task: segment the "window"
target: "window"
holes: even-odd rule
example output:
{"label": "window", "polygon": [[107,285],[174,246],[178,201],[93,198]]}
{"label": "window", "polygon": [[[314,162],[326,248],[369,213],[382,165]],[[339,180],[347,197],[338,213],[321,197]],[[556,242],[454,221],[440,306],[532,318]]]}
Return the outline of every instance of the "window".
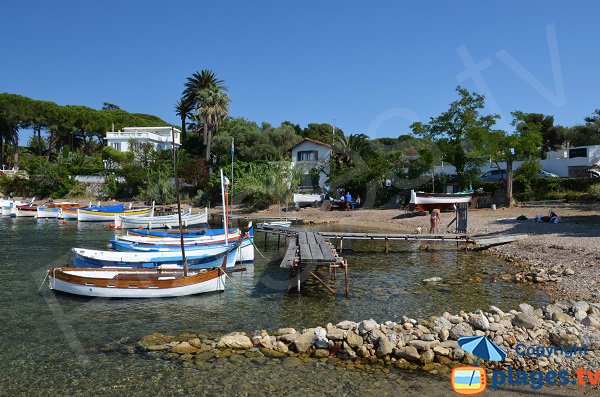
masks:
{"label": "window", "polygon": [[117,142],[113,142],[112,144],[111,142],[111,145],[114,149],[121,150],[121,143]]}
{"label": "window", "polygon": [[318,151],[299,151],[297,154],[297,161],[317,161],[318,159]]}
{"label": "window", "polygon": [[570,149],[569,152],[569,158],[575,158],[580,157],[587,158],[587,148],[579,148],[575,149]]}

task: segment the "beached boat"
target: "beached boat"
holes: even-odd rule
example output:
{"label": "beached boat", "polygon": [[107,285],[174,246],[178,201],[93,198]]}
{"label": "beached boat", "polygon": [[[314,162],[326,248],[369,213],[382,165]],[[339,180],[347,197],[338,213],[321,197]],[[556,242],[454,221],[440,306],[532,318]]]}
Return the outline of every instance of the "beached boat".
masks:
{"label": "beached boat", "polygon": [[411,194],[411,199],[409,205],[409,210],[414,211],[428,211],[436,208],[441,209],[450,208],[459,203],[469,203],[474,192],[468,191],[456,193],[438,193],[416,192],[412,189]]}
{"label": "beached boat", "polygon": [[36,217],[37,215],[37,205],[35,204],[28,204],[24,205],[16,206],[17,211],[16,212],[16,216],[19,217]]}
{"label": "beached boat", "polygon": [[50,289],[66,293],[93,297],[116,298],[159,298],[184,296],[211,292],[224,291],[226,273],[220,268],[198,270],[186,274],[181,269],[105,268],[54,268],[48,270],[49,284]]}
{"label": "beached boat", "polygon": [[300,207],[313,205],[311,206],[316,206],[322,201],[322,197],[320,194],[308,193],[294,193],[293,198],[294,203]]}
{"label": "beached boat", "polygon": [[78,209],[78,221],[83,222],[114,222],[116,216],[141,217],[152,216],[153,212],[153,207],[125,210],[123,204],[103,207],[87,207]]}
{"label": "beached boat", "polygon": [[[168,228],[178,227],[179,223],[178,214],[172,215],[139,217],[134,217],[117,215],[115,218],[115,228],[132,229],[143,228],[147,229]],[[208,221],[207,207],[204,211],[197,214],[191,214],[191,211],[182,213],[181,218],[182,225],[185,227],[201,225],[206,225]]]}
{"label": "beached boat", "polygon": [[[79,248],[72,248],[73,267],[82,268],[111,267],[132,267],[157,268],[164,265],[179,266],[183,266],[183,260],[180,246],[176,250],[172,250],[164,252],[126,252],[94,250]],[[235,244],[228,246],[211,246],[204,250],[196,250],[187,254],[186,257],[189,269],[195,269],[221,267],[232,269],[235,265],[238,254],[239,246]]]}

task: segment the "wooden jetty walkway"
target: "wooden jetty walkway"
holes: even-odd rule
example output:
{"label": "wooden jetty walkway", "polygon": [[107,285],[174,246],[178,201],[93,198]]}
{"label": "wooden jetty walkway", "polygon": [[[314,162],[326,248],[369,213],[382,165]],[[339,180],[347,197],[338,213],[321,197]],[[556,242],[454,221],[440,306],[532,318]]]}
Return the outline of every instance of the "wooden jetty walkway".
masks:
{"label": "wooden jetty walkway", "polygon": [[[272,216],[267,216],[245,215],[240,215],[230,214],[229,219],[247,220],[266,221],[290,221],[293,223],[298,222],[302,222],[303,220],[302,218],[296,217]],[[215,218],[217,218],[219,222],[222,220],[223,214],[214,212],[209,214],[212,221],[215,221]]]}
{"label": "wooden jetty walkway", "polygon": [[289,269],[295,276],[297,289],[299,293],[301,288],[301,283],[305,281],[311,276],[320,283],[332,293],[338,293],[314,273],[318,267],[327,267],[332,270],[335,278],[335,269],[340,267],[344,268],[346,279],[346,297],[349,293],[348,278],[348,266],[346,261],[338,255],[331,243],[327,242],[323,236],[317,233],[310,231],[298,231],[290,240],[286,253],[280,265],[281,268]]}

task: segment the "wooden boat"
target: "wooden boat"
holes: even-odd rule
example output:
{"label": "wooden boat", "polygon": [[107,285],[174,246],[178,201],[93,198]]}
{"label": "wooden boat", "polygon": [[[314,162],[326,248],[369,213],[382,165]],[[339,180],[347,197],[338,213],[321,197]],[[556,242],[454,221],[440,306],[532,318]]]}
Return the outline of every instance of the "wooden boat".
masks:
{"label": "wooden boat", "polygon": [[[115,218],[115,227],[120,227],[124,229],[132,229],[143,228],[148,229],[165,228],[169,228],[177,227],[179,222],[177,213],[173,215],[138,217],[125,216],[117,215]],[[208,221],[207,207],[203,212],[196,214],[191,214],[191,211],[182,213],[181,219],[183,227],[202,225],[206,225]]]}
{"label": "wooden boat", "polygon": [[17,212],[16,216],[19,217],[33,217],[37,216],[37,205],[35,204],[28,204],[24,205],[16,206],[17,210]]}
{"label": "wooden boat", "polygon": [[293,198],[294,203],[299,207],[308,206],[316,206],[322,202],[322,197],[320,194],[312,193],[294,193]]}
{"label": "wooden boat", "polygon": [[225,287],[225,274],[222,268],[206,269],[190,272],[186,276],[181,269],[105,268],[53,268],[48,270],[49,284],[50,289],[71,294],[94,297],[115,298],[159,298],[184,296],[212,292],[223,291]]}
{"label": "wooden boat", "polygon": [[456,193],[436,193],[416,192],[412,189],[411,194],[411,199],[409,205],[409,210],[414,211],[428,211],[436,208],[441,209],[450,208],[459,203],[469,203],[474,192],[468,191]]}
{"label": "wooden boat", "polygon": [[77,208],[81,206],[77,203],[69,202],[59,202],[55,203],[49,203],[42,205],[37,206],[37,218],[61,218],[62,214],[62,208]]}
{"label": "wooden boat", "polygon": [[21,206],[29,204],[26,202],[22,202],[18,200],[16,201],[12,199],[1,199],[0,202],[1,215],[4,217],[16,217],[17,215],[17,206]]}
{"label": "wooden boat", "polygon": [[118,205],[102,207],[87,207],[78,209],[78,221],[83,222],[89,221],[98,222],[114,222],[115,216],[119,215],[131,217],[139,217],[152,216],[153,211],[152,207],[125,210],[123,203]]}
{"label": "wooden boat", "polygon": [[78,218],[78,209],[80,208],[74,207],[71,207],[67,208],[63,208],[61,209],[61,213],[59,217],[60,218],[67,220],[77,220]]}
{"label": "wooden boat", "polygon": [[[82,268],[111,267],[131,267],[158,268],[163,265],[178,266],[183,266],[183,260],[179,246],[176,250],[171,250],[163,252],[127,252],[94,250],[79,248],[72,248],[73,267]],[[228,269],[233,269],[238,256],[239,245],[235,244],[228,246],[212,246],[202,250],[196,250],[185,256],[190,269],[212,268],[222,266]]]}
{"label": "wooden boat", "polygon": [[257,223],[258,227],[290,227],[291,225],[291,221],[273,221],[269,222]]}

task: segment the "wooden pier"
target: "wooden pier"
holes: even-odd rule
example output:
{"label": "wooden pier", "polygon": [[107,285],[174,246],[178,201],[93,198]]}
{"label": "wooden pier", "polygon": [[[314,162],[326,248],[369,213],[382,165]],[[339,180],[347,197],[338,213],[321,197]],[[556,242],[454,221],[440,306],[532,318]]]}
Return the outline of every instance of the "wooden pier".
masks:
{"label": "wooden pier", "polygon": [[[242,215],[230,214],[229,219],[234,220],[234,219],[241,220],[252,220],[265,222],[274,221],[290,221],[293,223],[301,223],[304,219],[297,217],[271,216]],[[221,222],[222,220],[223,214],[214,212],[209,214],[212,222]]]}
{"label": "wooden pier", "polygon": [[337,293],[319,277],[315,274],[315,270],[319,267],[327,267],[332,270],[335,278],[335,268],[344,267],[346,278],[346,297],[349,293],[348,282],[348,266],[346,261],[342,258],[338,256],[332,244],[326,241],[324,237],[317,233],[309,231],[299,231],[291,238],[285,255],[280,265],[281,268],[289,269],[295,275],[297,291],[300,292],[302,282],[306,281],[310,275],[333,294]]}

